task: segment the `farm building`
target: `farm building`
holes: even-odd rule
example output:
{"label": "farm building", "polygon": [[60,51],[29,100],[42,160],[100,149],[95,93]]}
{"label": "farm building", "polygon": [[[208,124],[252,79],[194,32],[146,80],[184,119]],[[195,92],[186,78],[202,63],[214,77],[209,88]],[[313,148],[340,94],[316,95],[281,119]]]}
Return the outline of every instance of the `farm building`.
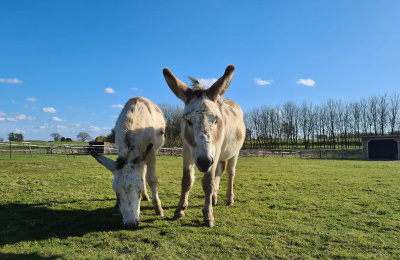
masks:
{"label": "farm building", "polygon": [[400,136],[396,135],[397,136],[368,136],[362,137],[362,147],[363,160],[399,160],[399,152]]}

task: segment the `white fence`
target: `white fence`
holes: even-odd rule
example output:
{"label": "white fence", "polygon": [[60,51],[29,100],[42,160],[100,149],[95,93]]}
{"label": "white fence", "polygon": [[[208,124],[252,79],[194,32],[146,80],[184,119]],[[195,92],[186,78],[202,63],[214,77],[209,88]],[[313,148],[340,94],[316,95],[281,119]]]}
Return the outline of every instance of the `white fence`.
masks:
{"label": "white fence", "polygon": [[[61,155],[65,155],[69,157],[73,157],[83,155],[89,155],[92,150],[95,150],[99,153],[112,156],[118,154],[114,146],[92,145],[76,145],[72,144],[58,145],[35,145],[34,143],[26,142],[9,142],[7,143],[0,143],[0,156],[6,156],[11,158],[17,156],[44,156]],[[157,156],[174,156],[176,157],[182,155],[182,148],[161,148],[158,152]]]}
{"label": "white fence", "polygon": [[[8,143],[0,143],[0,156],[6,156],[11,158],[17,156],[41,156],[64,155],[75,158],[76,156],[89,155],[91,150],[95,150],[99,153],[112,156],[116,155],[117,152],[114,146],[92,145],[76,145],[72,144],[58,145],[35,145],[34,143],[22,142],[10,142]],[[345,158],[362,159],[362,149],[247,149],[240,151],[240,157],[292,157],[315,158]],[[161,148],[158,152],[157,156],[168,156],[177,157],[182,155],[182,148]]]}

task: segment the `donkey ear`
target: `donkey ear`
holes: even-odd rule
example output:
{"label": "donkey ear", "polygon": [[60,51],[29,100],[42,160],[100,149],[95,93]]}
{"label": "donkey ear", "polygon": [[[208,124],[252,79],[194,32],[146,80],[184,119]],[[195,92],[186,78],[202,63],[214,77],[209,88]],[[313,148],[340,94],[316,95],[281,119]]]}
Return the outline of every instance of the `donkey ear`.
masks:
{"label": "donkey ear", "polygon": [[224,75],[220,78],[208,89],[207,90],[207,95],[210,99],[215,101],[223,96],[229,86],[234,73],[235,69],[233,65],[229,65],[226,69]]}
{"label": "donkey ear", "polygon": [[133,164],[138,164],[146,159],[146,157],[150,151],[152,149],[153,145],[154,144],[150,143],[149,144],[145,150],[146,151],[143,151],[141,155],[138,156],[134,159],[132,161]]}
{"label": "donkey ear", "polygon": [[188,86],[174,76],[172,72],[167,68],[164,68],[163,71],[164,77],[168,85],[175,95],[180,99],[186,103],[189,99],[188,96],[192,91]]}
{"label": "donkey ear", "polygon": [[107,169],[113,173],[114,175],[114,172],[117,168],[117,163],[114,161],[104,156],[100,155],[96,152],[93,149],[90,154],[92,156],[101,164]]}

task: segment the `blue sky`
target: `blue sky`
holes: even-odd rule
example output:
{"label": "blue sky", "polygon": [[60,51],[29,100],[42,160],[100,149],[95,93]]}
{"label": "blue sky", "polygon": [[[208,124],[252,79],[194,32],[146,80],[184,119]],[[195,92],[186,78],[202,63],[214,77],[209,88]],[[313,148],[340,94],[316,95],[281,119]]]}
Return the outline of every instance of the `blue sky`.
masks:
{"label": "blue sky", "polygon": [[221,76],[227,65],[233,64],[236,69],[231,85],[225,96],[238,102],[245,112],[262,105],[275,106],[290,100],[298,104],[304,101],[320,104],[331,98],[349,102],[373,95],[398,92],[400,79],[400,1],[371,1],[367,0],[329,1],[106,1],[16,1],[0,1],[0,136],[6,140],[10,132],[23,133],[25,140],[51,140],[50,134],[57,132],[63,136],[75,139],[77,134],[83,130],[93,137],[109,133],[126,101],[131,97],[144,96],[157,103],[182,104],[169,89],[163,77],[162,70],[166,66],[179,78],[188,84],[187,76],[204,79],[205,84]]}

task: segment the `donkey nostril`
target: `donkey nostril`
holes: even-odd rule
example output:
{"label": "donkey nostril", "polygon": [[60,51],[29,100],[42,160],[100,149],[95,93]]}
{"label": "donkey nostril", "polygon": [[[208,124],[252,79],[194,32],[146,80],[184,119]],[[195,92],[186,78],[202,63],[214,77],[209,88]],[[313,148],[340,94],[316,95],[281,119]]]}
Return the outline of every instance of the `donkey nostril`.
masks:
{"label": "donkey nostril", "polygon": [[197,160],[197,165],[200,171],[204,171],[203,172],[208,170],[209,168],[213,163],[213,158],[205,157],[199,157]]}

